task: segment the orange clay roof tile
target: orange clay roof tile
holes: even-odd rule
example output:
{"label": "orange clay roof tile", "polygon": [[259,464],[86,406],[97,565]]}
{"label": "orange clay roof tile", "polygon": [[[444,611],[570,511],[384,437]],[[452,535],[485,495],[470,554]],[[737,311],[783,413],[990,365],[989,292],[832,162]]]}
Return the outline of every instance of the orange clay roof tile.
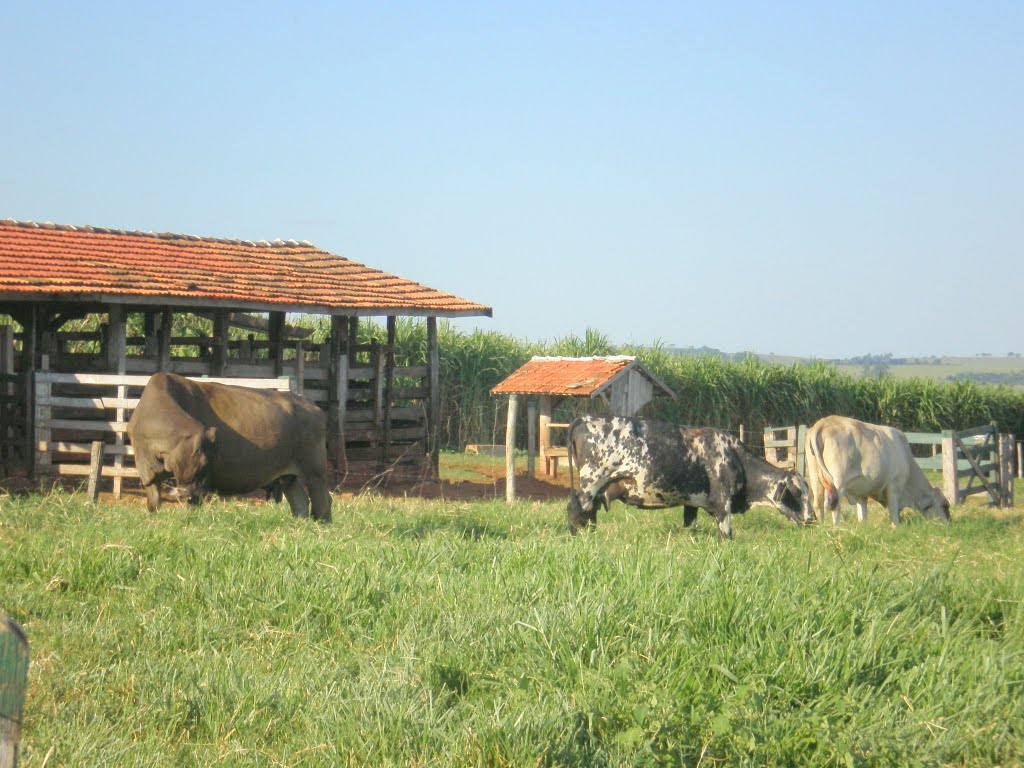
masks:
{"label": "orange clay roof tile", "polygon": [[636,358],[632,356],[610,356],[604,357],[570,358],[562,357],[534,357],[491,390],[492,394],[543,394],[590,397],[613,378],[636,362]]}
{"label": "orange clay roof tile", "polygon": [[158,298],[217,302],[241,307],[346,314],[345,310],[366,315],[378,310],[441,316],[491,316],[490,308],[318,249],[307,242],[288,241],[256,242],[137,232],[0,220],[0,298],[14,299],[99,297],[147,300]]}

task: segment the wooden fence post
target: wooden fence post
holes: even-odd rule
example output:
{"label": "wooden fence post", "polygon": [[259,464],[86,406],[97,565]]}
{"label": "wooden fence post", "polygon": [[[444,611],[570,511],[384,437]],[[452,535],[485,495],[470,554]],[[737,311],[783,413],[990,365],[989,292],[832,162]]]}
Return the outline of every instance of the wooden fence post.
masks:
{"label": "wooden fence post", "polygon": [[942,440],[942,458],[943,492],[951,505],[958,505],[961,501],[959,493],[958,467],[956,446],[951,432],[944,430]]}
{"label": "wooden fence post", "polygon": [[428,443],[430,454],[430,459],[434,477],[439,480],[439,464],[441,409],[440,376],[440,360],[437,321],[437,317],[427,317],[426,322],[427,329],[428,405],[427,411],[428,433]]}
{"label": "wooden fence post", "polygon": [[528,453],[527,466],[527,472],[529,477],[533,478],[536,476],[535,469],[537,408],[535,402],[529,401],[527,405],[527,449]]}
{"label": "wooden fence post", "polygon": [[0,768],[16,768],[17,762],[29,662],[29,646],[25,633],[19,625],[5,616],[0,616]]}
{"label": "wooden fence post", "polygon": [[506,502],[510,504],[515,501],[515,439],[518,399],[517,394],[510,394],[509,399],[505,440],[506,478]]}
{"label": "wooden fence post", "polygon": [[105,445],[103,441],[93,441],[91,445],[90,464],[87,486],[87,496],[90,502],[95,504],[97,502],[99,493],[99,480],[102,473],[102,464],[104,449]]}
{"label": "wooden fence post", "polygon": [[1001,496],[1002,506],[1013,508],[1014,504],[1014,488],[1013,455],[1014,436],[1010,434],[998,434],[998,455]]}
{"label": "wooden fence post", "polygon": [[805,465],[805,445],[806,441],[807,425],[801,424],[797,426],[796,434],[795,463],[795,470],[799,475],[804,475]]}

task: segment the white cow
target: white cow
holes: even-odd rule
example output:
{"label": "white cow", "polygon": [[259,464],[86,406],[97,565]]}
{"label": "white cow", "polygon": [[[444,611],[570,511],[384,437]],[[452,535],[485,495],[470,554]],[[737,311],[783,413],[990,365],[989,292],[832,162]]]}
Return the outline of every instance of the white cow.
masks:
{"label": "white cow", "polygon": [[906,436],[895,428],[871,424],[846,417],[834,415],[819,420],[808,430],[806,438],[806,475],[813,506],[823,521],[826,507],[832,510],[834,525],[840,522],[839,501],[844,496],[857,506],[859,521],[864,522],[867,516],[867,499],[871,498],[888,507],[892,524],[899,524],[901,508],[915,508],[926,516],[949,520],[949,503],[939,490],[929,484],[913,457]]}

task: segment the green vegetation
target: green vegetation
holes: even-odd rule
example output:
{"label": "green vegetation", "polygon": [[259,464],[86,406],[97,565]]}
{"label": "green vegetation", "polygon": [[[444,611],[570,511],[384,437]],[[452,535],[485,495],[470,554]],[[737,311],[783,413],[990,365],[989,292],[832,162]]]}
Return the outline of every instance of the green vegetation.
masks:
{"label": "green vegetation", "polygon": [[[677,395],[675,400],[660,397],[644,408],[642,415],[697,426],[712,426],[735,430],[742,424],[754,436],[768,425],[810,424],[825,415],[838,413],[915,432],[965,428],[996,421],[1002,430],[1024,435],[1024,390],[965,381],[944,384],[925,378],[857,377],[825,362],[774,365],[750,356],[738,363],[712,355],[682,355],[659,343],[648,346],[614,345],[603,335],[589,330],[584,337],[569,336],[549,343],[528,343],[495,333],[462,333],[442,322],[440,332],[442,363],[442,437],[446,446],[457,449],[470,442],[499,443],[504,434],[505,400],[489,396],[489,390],[534,355],[564,355],[571,356],[634,354]],[[555,418],[568,421],[575,413],[601,411],[601,403],[565,400]],[[415,325],[399,323],[399,347],[415,336]],[[525,413],[519,433],[525,439]],[[368,333],[383,331],[367,326]]]}
{"label": "green vegetation", "polygon": [[722,543],[709,516],[685,530],[677,512],[641,512],[615,504],[591,534],[567,537],[561,503],[433,502],[364,497],[337,502],[333,527],[292,520],[283,505],[219,501],[197,509],[171,504],[152,517],[135,504],[86,505],[79,496],[58,494],[0,499],[0,608],[25,626],[33,646],[21,766],[224,766],[707,765],[1018,765],[1024,758],[1024,560],[1024,514],[960,508],[947,526],[908,515],[909,523],[891,530],[880,511],[864,526],[796,528],[772,510],[754,510],[736,520],[737,540]]}
{"label": "green vegetation", "polygon": [[[496,332],[464,332],[444,321],[438,324],[441,356],[441,441],[444,448],[459,449],[469,443],[496,443],[504,440],[506,399],[492,396],[490,390],[534,355],[563,356],[634,354],[677,395],[676,399],[657,398],[640,415],[696,426],[709,426],[737,430],[742,424],[755,441],[764,426],[809,423],[833,412],[916,432],[962,429],[995,421],[1002,431],[1024,436],[1024,389],[1007,386],[1024,373],[1024,357],[896,359],[889,355],[873,355],[857,359],[856,365],[836,365],[836,361],[801,361],[790,358],[727,355],[704,347],[684,354],[659,342],[645,346],[613,344],[605,335],[590,329],[581,337],[572,334],[552,341],[528,342]],[[426,326],[421,320],[398,318],[396,360],[399,365],[420,364],[426,357]],[[319,344],[329,337],[330,323],[327,317],[293,316],[289,322],[311,328],[310,344]],[[601,402],[565,399],[555,417],[566,422],[578,413],[602,411]],[[207,319],[175,314],[175,333],[184,336],[209,333]],[[384,325],[362,321],[357,342],[386,341]],[[91,316],[79,323],[94,328],[100,316]],[[525,407],[518,433],[525,442]],[[937,381],[932,371],[941,370],[946,381]],[[995,383],[978,383],[978,378],[990,377]],[[867,368],[878,369],[870,376],[863,375]]]}

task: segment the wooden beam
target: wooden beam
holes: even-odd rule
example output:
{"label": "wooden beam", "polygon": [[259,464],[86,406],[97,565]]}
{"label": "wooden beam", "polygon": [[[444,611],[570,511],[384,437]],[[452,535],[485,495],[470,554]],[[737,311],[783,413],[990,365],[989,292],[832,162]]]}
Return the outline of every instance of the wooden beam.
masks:
{"label": "wooden beam", "polygon": [[944,433],[942,441],[942,461],[943,483],[943,492],[950,504],[955,506],[960,503],[958,472],[957,450],[952,433]]}
{"label": "wooden beam", "polygon": [[275,378],[282,376],[284,372],[285,324],[285,312],[271,312],[269,316],[269,327],[270,355],[273,361]]}
{"label": "wooden beam", "polygon": [[356,362],[355,358],[356,352],[356,347],[358,343],[358,334],[359,318],[355,316],[348,317],[348,347],[349,361],[350,365],[354,366]]}
{"label": "wooden beam", "polygon": [[539,400],[538,433],[538,438],[539,444],[538,451],[540,459],[544,461],[546,466],[547,453],[551,446],[550,426],[553,408],[553,401],[551,395],[540,395]]}
{"label": "wooden beam", "polygon": [[328,442],[329,460],[334,468],[334,485],[338,485],[342,479],[343,469],[346,465],[344,426],[348,395],[349,360],[348,355],[349,340],[348,333],[348,318],[335,316],[331,320],[331,336],[329,342],[330,355],[329,366],[330,376],[328,384]]}
{"label": "wooden beam", "polygon": [[536,477],[535,468],[536,438],[537,416],[537,408],[535,402],[531,401],[527,403],[527,449],[528,453],[527,470],[528,476],[532,478]]}
{"label": "wooden beam", "polygon": [[[229,312],[228,321],[231,326],[248,330],[270,332],[270,323],[268,319],[258,316],[234,312]],[[305,339],[313,333],[312,329],[299,326],[286,325],[283,326],[287,337]],[[219,312],[226,310],[216,310],[215,314]]]}
{"label": "wooden beam", "polygon": [[434,477],[439,479],[440,404],[440,367],[437,319],[430,316],[427,320],[427,346],[428,392],[427,413],[430,461],[433,468]]}
{"label": "wooden beam", "polygon": [[161,312],[159,326],[157,333],[157,371],[170,371],[170,352],[173,318],[173,314],[170,307],[165,307]]}
{"label": "wooden beam", "polygon": [[517,394],[510,394],[507,415],[505,443],[506,475],[506,502],[511,505],[515,500],[515,444],[518,398]]}
{"label": "wooden beam", "polygon": [[223,376],[228,362],[229,318],[229,313],[225,310],[218,310],[213,313],[213,331],[214,341],[213,352],[210,367],[210,375],[218,377]]}
{"label": "wooden beam", "polygon": [[125,365],[127,346],[126,321],[122,305],[111,305],[108,309],[108,321],[106,327],[106,369],[110,372],[123,373]]}
{"label": "wooden beam", "polygon": [[[104,441],[93,441],[91,444],[90,461],[86,495],[89,501],[94,504],[97,502],[99,494],[99,479],[101,475],[104,450]],[[118,476],[117,480],[121,480]]]}
{"label": "wooden beam", "polygon": [[383,424],[384,436],[382,450],[382,457],[384,461],[388,461],[391,440],[392,400],[393,382],[395,365],[396,317],[392,315],[387,317],[386,323],[387,327],[387,343],[385,351],[384,379],[383,388]]}
{"label": "wooden beam", "polygon": [[999,477],[1001,494],[1001,506],[1010,508],[1014,506],[1013,448],[1014,444],[1014,438],[1012,434],[998,434]]}
{"label": "wooden beam", "polygon": [[35,428],[35,403],[37,394],[35,384],[36,354],[36,341],[38,326],[38,305],[33,303],[26,312],[23,324],[22,359],[22,374],[25,378],[24,389],[26,394],[25,417],[24,454],[28,476],[34,480],[36,476],[35,458],[36,454],[34,447],[36,443]]}

